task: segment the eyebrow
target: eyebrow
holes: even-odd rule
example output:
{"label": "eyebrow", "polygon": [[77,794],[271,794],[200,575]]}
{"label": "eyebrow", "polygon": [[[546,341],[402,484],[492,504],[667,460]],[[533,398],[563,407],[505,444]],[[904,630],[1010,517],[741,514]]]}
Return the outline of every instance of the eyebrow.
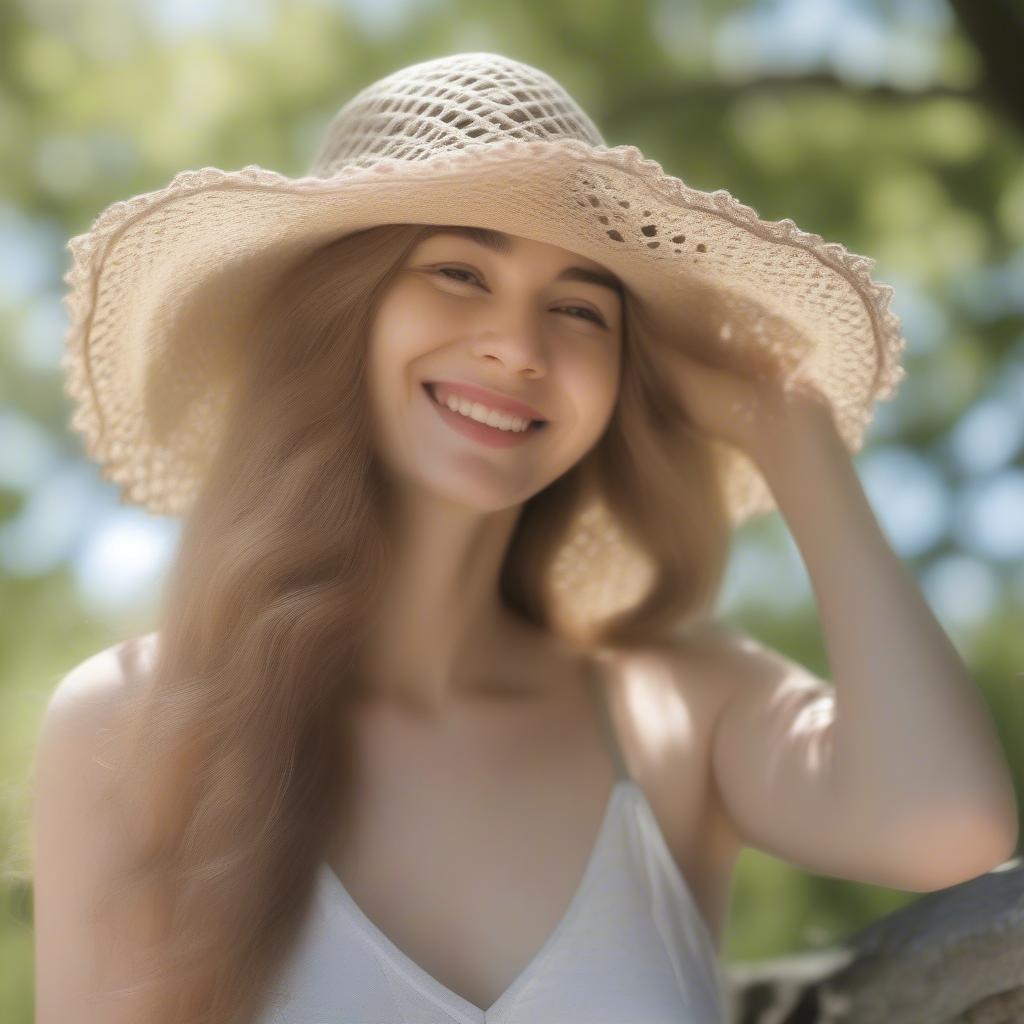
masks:
{"label": "eyebrow", "polygon": [[[438,235],[447,234],[465,237],[501,255],[508,255],[513,250],[513,242],[511,236],[503,232],[491,229],[468,226],[455,226],[440,226],[425,235],[422,240]],[[623,301],[625,288],[619,278],[608,272],[595,270],[579,266],[570,266],[562,271],[557,277],[557,281],[573,281],[592,284],[611,290]]]}

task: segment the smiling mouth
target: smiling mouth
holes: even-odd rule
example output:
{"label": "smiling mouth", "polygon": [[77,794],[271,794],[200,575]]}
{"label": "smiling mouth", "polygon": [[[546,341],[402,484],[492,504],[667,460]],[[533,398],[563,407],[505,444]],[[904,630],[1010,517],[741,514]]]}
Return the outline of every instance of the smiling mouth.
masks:
{"label": "smiling mouth", "polygon": [[[424,382],[423,387],[430,398],[437,405],[447,409],[447,406],[438,401],[435,391],[435,384]],[[528,430],[540,430],[547,426],[547,420],[531,420],[529,424]],[[471,419],[473,417],[466,417]],[[474,421],[479,423],[480,421]]]}

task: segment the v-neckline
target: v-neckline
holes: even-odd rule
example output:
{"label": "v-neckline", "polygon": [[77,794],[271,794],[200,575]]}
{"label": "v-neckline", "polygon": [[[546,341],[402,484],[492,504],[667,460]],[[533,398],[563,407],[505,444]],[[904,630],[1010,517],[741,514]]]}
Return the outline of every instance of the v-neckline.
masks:
{"label": "v-neckline", "polygon": [[328,893],[338,898],[364,936],[380,948],[436,1002],[452,1013],[456,1013],[464,1024],[485,1024],[492,1016],[512,1002],[529,981],[545,957],[571,924],[581,909],[613,819],[613,811],[626,787],[633,783],[629,777],[617,776],[607,799],[603,816],[580,879],[565,911],[540,947],[514,979],[487,1008],[480,1007],[442,983],[401,950],[364,912],[348,891],[335,871],[325,859],[320,863]]}

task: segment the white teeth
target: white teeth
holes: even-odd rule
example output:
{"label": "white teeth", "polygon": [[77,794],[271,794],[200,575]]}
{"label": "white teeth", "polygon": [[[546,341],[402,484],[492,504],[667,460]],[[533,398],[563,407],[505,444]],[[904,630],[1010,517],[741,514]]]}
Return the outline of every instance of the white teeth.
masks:
{"label": "white teeth", "polygon": [[515,432],[525,432],[530,426],[531,421],[510,414],[502,413],[496,410],[491,410],[479,403],[450,394],[442,401],[450,410],[501,430]]}

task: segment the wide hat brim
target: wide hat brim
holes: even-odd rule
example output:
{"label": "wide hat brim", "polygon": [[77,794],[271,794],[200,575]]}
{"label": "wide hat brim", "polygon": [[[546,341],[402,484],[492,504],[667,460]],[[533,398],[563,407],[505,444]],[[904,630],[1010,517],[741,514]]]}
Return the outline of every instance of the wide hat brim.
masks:
{"label": "wide hat brim", "polygon": [[[302,255],[342,235],[384,223],[472,224],[528,237],[580,253],[610,268],[645,306],[659,330],[689,339],[695,352],[727,354],[754,367],[796,369],[831,400],[838,430],[851,453],[859,450],[876,401],[892,398],[903,375],[900,319],[888,309],[894,289],[869,278],[875,261],[800,229],[792,220],[766,221],[726,192],[693,189],[632,146],[595,146],[576,139],[485,143],[415,161],[391,157],[317,176],[293,178],[253,165],[232,172],[210,167],[178,173],[167,187],[109,205],[86,232],[67,242],[73,257],[64,302],[70,318],[64,358],[65,392],[73,404],[70,427],[82,434],[87,454],[121,490],[120,500],[166,516],[187,513],[221,431],[238,357],[244,356],[244,323],[267,283]],[[773,496],[754,464],[735,448],[720,445],[724,497],[733,524],[774,508]]]}

